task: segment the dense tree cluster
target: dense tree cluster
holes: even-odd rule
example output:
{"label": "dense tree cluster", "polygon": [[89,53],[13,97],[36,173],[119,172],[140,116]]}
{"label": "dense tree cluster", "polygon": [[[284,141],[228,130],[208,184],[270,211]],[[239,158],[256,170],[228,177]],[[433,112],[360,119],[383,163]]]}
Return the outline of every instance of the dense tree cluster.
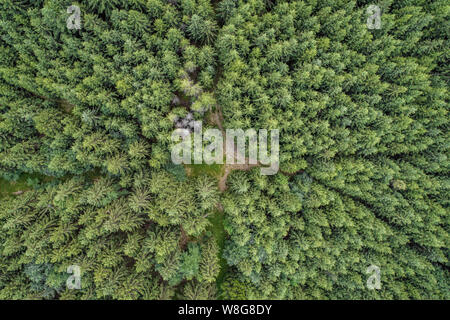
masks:
{"label": "dense tree cluster", "polygon": [[[118,181],[112,178],[98,178],[93,181],[78,177],[72,178],[60,183],[54,183],[26,193],[9,201],[2,201],[0,206],[1,248],[0,298],[52,298],[57,295],[63,299],[75,298],[88,299],[96,298],[131,299],[167,299],[175,296],[174,288],[184,280],[187,291],[214,292],[215,288],[214,281],[218,271],[218,248],[214,238],[204,234],[208,223],[204,216],[209,212],[208,205],[197,192],[184,182],[177,182],[170,173],[159,172],[151,176],[139,175],[134,177],[133,187],[129,189],[120,187]],[[77,264],[81,269],[82,290],[70,290],[66,289],[67,267]],[[204,187],[207,177],[199,177],[194,184],[200,189]],[[189,297],[196,296],[191,292]]]}
{"label": "dense tree cluster", "polygon": [[[450,299],[448,196],[449,192],[448,41],[450,5],[444,0],[386,0],[378,3],[382,12],[380,29],[368,29],[366,9],[372,1],[319,0],[168,0],[90,0],[79,3],[63,0],[5,0],[0,3],[0,184],[12,183],[27,174],[42,177],[27,190],[0,198],[0,299],[376,299]],[[199,119],[206,128],[215,126],[214,115],[228,128],[280,129],[280,170],[275,176],[261,176],[259,168],[229,173],[225,192],[220,194],[214,175],[193,174],[180,165],[171,164],[171,131]],[[67,289],[68,266],[81,266],[82,290]],[[81,29],[67,29],[67,7],[74,4],[81,8]],[[366,269],[371,265],[380,266],[381,289],[368,290]],[[223,210],[224,245],[218,241],[210,217]]]}
{"label": "dense tree cluster", "polygon": [[[223,200],[231,237],[226,249],[226,260],[257,286],[254,294],[259,298],[347,298],[443,298],[448,297],[448,140],[448,79],[441,68],[448,59],[448,41],[439,36],[446,28],[449,7],[442,2],[417,1],[415,7],[406,1],[383,2],[382,29],[371,31],[363,24],[365,12],[359,3],[344,1],[299,1],[277,3],[267,13],[262,1],[241,2],[232,10],[218,36],[217,51],[223,70],[217,93],[227,127],[280,128],[280,170],[295,176],[289,180],[281,175],[269,182],[261,177],[248,178],[241,171],[230,185],[231,193]],[[384,289],[380,292],[366,290],[364,272],[371,263],[382,267]]]}

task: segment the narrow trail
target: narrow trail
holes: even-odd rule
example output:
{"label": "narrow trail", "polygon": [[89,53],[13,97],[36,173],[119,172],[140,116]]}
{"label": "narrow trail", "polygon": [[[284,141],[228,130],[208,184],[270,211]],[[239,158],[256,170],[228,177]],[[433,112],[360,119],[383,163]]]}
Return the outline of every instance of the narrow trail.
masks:
{"label": "narrow trail", "polygon": [[[251,169],[251,168],[259,166],[259,164],[249,164],[249,160],[248,157],[245,157],[245,164],[229,164],[225,163],[224,166],[225,166],[223,175],[219,178],[218,186],[220,191],[223,192],[228,188],[226,184],[228,175],[234,170],[241,170],[246,171]],[[223,127],[223,115],[220,108],[216,105],[216,111],[210,115],[210,121],[215,124],[221,131],[225,141],[226,141],[226,133]],[[235,162],[237,162],[237,146],[235,145],[235,149],[234,156]],[[226,143],[223,146],[223,154],[226,159]],[[221,206],[219,206],[220,211]]]}

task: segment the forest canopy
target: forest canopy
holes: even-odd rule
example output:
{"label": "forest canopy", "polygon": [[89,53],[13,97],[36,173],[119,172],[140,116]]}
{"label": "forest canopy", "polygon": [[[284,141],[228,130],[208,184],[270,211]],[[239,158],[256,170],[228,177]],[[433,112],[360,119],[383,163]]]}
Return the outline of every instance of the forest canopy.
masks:
{"label": "forest canopy", "polygon": [[[67,0],[2,0],[0,10],[0,299],[439,299],[450,299],[449,249],[449,130],[448,111],[450,4],[444,0],[385,0],[381,1],[315,0],[292,1],[274,0],[90,0],[74,2]],[[188,127],[194,120],[203,122],[203,128],[279,129],[279,173],[263,176],[257,166],[204,165],[174,165],[171,160],[171,135],[175,128]],[[79,267],[82,287],[74,289],[66,285],[71,265]],[[379,28],[368,28],[368,6],[377,5],[381,12]],[[375,266],[380,270],[380,287],[367,288],[368,267]],[[80,25],[68,28],[69,5],[80,8]]]}

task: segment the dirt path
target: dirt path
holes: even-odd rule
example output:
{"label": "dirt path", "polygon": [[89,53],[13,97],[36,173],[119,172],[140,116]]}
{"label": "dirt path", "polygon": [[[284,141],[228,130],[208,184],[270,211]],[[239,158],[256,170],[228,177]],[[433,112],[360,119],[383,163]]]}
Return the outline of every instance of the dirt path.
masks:
{"label": "dirt path", "polygon": [[217,106],[216,105],[216,110],[215,112],[210,114],[210,121],[218,126],[221,131],[223,136],[225,136],[225,131],[223,127],[223,115],[220,108]]}
{"label": "dirt path", "polygon": [[[228,175],[234,170],[241,170],[246,171],[251,169],[251,168],[259,166],[259,164],[249,164],[249,160],[246,156],[244,164],[224,164],[225,168],[224,169],[224,174],[220,178],[218,184],[219,190],[223,193],[227,188],[226,184]],[[215,124],[221,131],[225,142],[226,140],[226,133],[223,127],[223,115],[220,108],[216,105],[216,111],[210,115],[210,121]],[[235,149],[234,156],[235,162],[237,162],[237,146],[235,145]],[[223,146],[223,154],[226,159],[226,143]]]}

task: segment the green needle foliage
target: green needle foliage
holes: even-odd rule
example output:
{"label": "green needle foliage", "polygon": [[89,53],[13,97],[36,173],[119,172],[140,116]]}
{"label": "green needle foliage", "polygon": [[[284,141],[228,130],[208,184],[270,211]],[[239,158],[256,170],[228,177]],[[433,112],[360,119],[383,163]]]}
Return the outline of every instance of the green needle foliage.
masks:
{"label": "green needle foliage", "polygon": [[[449,249],[449,218],[448,23],[450,11],[449,1],[403,0],[369,1],[199,0],[91,0],[76,4],[81,10],[81,29],[67,29],[68,1],[4,0],[0,4],[0,299],[450,299]],[[177,121],[191,115],[208,129],[219,122],[226,129],[280,129],[280,171],[272,176],[260,176],[260,168],[232,171],[225,165],[174,165],[171,161],[171,136]],[[381,29],[368,29],[366,8],[373,4],[381,8]],[[67,288],[68,266],[80,266],[81,290]],[[368,289],[366,269],[373,264],[380,268],[380,289]],[[217,180],[229,172],[225,192],[220,193]]]}

